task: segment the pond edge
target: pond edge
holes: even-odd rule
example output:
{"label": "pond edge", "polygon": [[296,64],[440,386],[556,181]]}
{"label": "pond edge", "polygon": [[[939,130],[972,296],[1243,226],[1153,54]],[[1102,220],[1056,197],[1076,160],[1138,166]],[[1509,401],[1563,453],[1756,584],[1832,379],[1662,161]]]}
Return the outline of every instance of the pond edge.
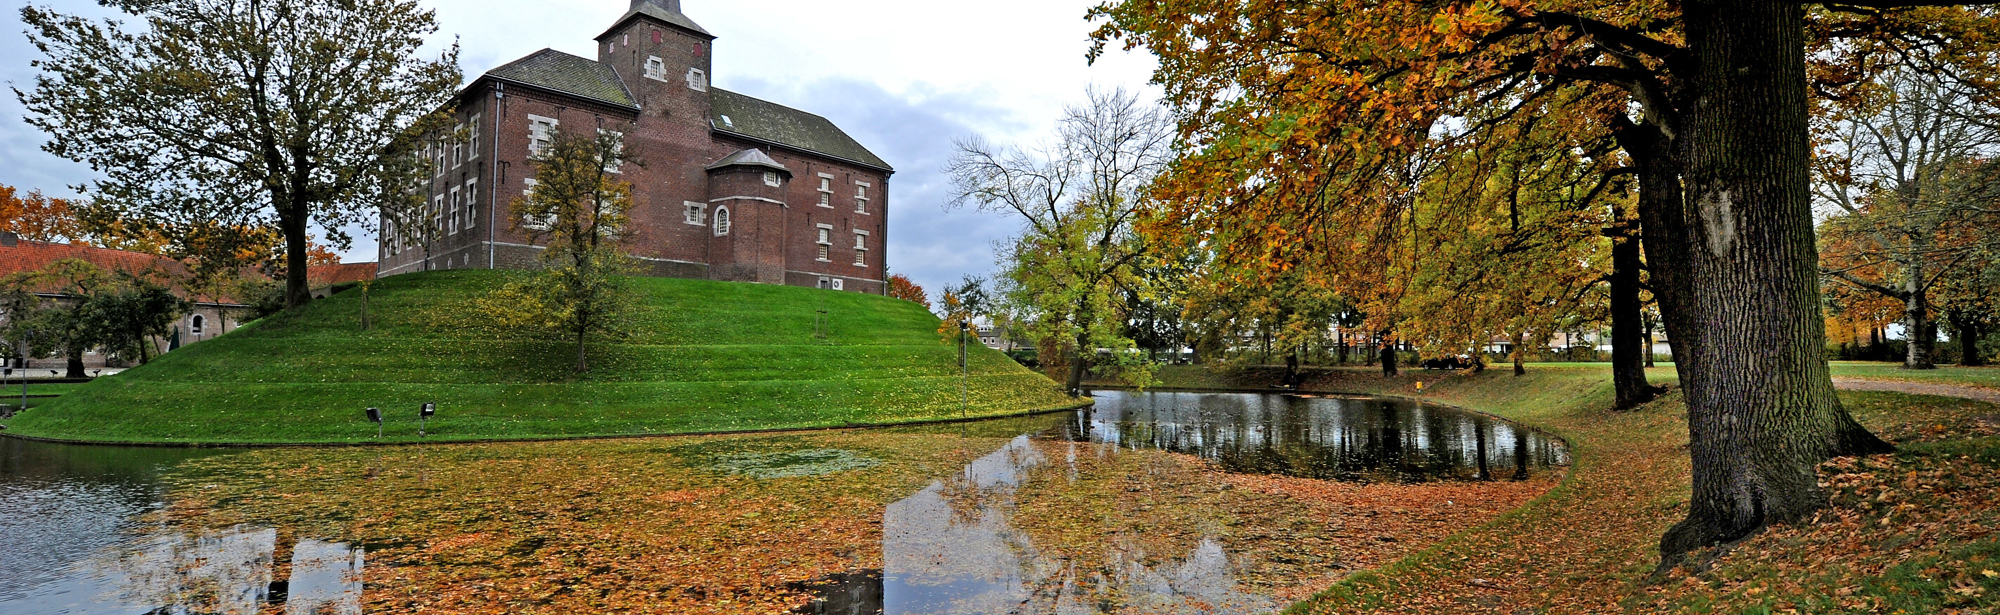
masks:
{"label": "pond edge", "polygon": [[802,433],[961,423],[1021,417],[1072,411],[1094,406],[1096,400],[1086,397],[1072,403],[1053,407],[978,416],[949,417],[868,423],[846,423],[838,425],[781,427],[733,430],[580,435],[566,436],[339,442],[257,442],[201,441],[179,442],[145,441],[112,441],[69,439],[11,433],[0,424],[0,438],[69,445],[122,447],[250,449],[267,448],[326,448],[415,446],[439,444],[475,444],[607,440],[627,440],[755,434]]}

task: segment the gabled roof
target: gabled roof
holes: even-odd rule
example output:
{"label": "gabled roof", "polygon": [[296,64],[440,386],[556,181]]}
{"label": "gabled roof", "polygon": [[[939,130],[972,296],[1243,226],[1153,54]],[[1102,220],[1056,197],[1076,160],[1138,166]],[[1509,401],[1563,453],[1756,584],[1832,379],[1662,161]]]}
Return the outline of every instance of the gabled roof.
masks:
{"label": "gabled roof", "polygon": [[743,166],[760,167],[785,172],[789,175],[791,171],[760,150],[752,148],[736,152],[706,167],[708,171],[733,166]]}
{"label": "gabled roof", "polygon": [[344,263],[332,265],[309,266],[307,275],[309,286],[314,287],[329,286],[335,284],[375,279],[379,264],[375,262],[364,262],[362,263]]}
{"label": "gabled roof", "polygon": [[663,6],[653,0],[634,0],[631,9],[595,40],[601,40],[623,27],[631,20],[643,15],[706,37],[710,39],[716,38],[679,11],[678,1],[670,2],[670,6]]}
{"label": "gabled roof", "polygon": [[631,109],[638,109],[637,102],[610,66],[592,60],[547,48],[488,71],[485,76],[501,80],[529,85]]}
{"label": "gabled roof", "polygon": [[824,117],[733,92],[711,87],[711,127],[718,132],[742,136],[750,139],[818,154],[886,171],[894,171],[888,164],[873,154]]}

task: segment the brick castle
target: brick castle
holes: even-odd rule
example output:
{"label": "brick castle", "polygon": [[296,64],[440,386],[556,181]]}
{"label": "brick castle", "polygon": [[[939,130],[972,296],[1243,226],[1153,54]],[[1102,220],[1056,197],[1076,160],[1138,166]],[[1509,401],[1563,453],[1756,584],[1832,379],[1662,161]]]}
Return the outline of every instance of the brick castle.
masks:
{"label": "brick castle", "polygon": [[652,275],[811,286],[881,294],[886,292],[884,258],[889,166],[823,117],[710,86],[714,37],[680,12],[679,0],[633,0],[631,9],[598,38],[595,61],[548,48],[484,73],[459,93],[455,103],[463,142],[442,144],[429,151],[437,172],[427,187],[436,228],[427,241],[410,239],[385,217],[379,258],[381,276],[433,269],[539,267],[538,246],[506,219],[509,204],[533,185],[529,156],[547,144],[556,130],[620,132],[625,152],[645,165],[625,165],[617,171],[632,185],[633,207],[626,248]]}

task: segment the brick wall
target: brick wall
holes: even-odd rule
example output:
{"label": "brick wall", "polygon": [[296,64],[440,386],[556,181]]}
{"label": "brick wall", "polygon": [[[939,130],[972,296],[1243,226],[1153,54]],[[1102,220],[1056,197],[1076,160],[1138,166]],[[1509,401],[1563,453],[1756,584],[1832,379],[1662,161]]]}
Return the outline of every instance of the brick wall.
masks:
{"label": "brick wall", "polygon": [[[634,204],[626,247],[652,274],[815,286],[824,275],[849,279],[846,289],[883,293],[888,181],[886,173],[813,154],[717,134],[710,125],[710,91],[689,88],[686,70],[696,67],[712,82],[713,39],[648,19],[637,19],[597,40],[598,60],[611,66],[643,109],[639,112],[517,84],[501,85],[483,77],[461,94],[459,117],[464,123],[479,118],[478,139],[454,167],[451,162],[423,188],[433,197],[442,194],[444,215],[450,215],[452,187],[461,191],[460,217],[472,206],[476,223],[451,225],[425,249],[411,245],[391,255],[386,237],[379,258],[382,275],[464,267],[539,268],[537,240],[508,220],[508,205],[528,188],[529,115],[554,118],[563,131],[607,129],[623,133],[626,151],[636,162],[621,169],[621,178],[632,183]],[[730,186],[715,184],[705,166],[750,147],[763,150],[792,173],[780,189],[761,186],[761,174]],[[732,231],[726,238],[713,235],[712,214],[719,206],[731,209]],[[828,259],[818,260],[817,228],[832,225]],[[686,203],[706,205],[701,225],[686,223]],[[665,64],[663,79],[646,77],[646,63],[656,56]],[[464,203],[467,181],[478,187],[478,203]],[[855,231],[864,232],[861,264],[856,265]],[[823,175],[829,189],[826,207],[819,205]],[[771,202],[732,201],[748,193]],[[859,184],[866,184],[866,199],[857,198]],[[495,87],[505,88],[505,97],[495,99]]]}

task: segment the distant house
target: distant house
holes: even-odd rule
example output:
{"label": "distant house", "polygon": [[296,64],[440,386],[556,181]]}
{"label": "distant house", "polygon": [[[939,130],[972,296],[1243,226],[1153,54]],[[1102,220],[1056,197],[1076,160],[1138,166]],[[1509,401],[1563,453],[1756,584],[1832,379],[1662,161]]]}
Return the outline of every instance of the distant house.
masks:
{"label": "distant house", "polygon": [[[43,242],[21,239],[12,233],[0,232],[0,277],[17,272],[41,270],[58,261],[72,258],[89,262],[105,270],[138,273],[158,270],[173,279],[187,275],[186,266],[174,259],[144,253],[95,247],[79,244]],[[194,303],[194,310],[180,317],[174,328],[182,345],[196,343],[235,329],[239,320],[251,307],[234,297],[191,296],[181,288],[179,294]],[[334,284],[373,278],[375,263],[358,263],[310,269],[308,276],[318,297]],[[18,367],[61,369],[67,364],[66,356],[22,361],[16,358],[11,365]],[[54,287],[36,293],[44,302],[73,303],[79,299]],[[107,367],[107,355],[93,350],[83,358],[86,368]],[[169,351],[175,339],[155,340],[153,351],[159,353]],[[0,313],[0,323],[6,323],[13,315]],[[25,348],[16,348],[12,354],[18,356],[25,354]]]}

